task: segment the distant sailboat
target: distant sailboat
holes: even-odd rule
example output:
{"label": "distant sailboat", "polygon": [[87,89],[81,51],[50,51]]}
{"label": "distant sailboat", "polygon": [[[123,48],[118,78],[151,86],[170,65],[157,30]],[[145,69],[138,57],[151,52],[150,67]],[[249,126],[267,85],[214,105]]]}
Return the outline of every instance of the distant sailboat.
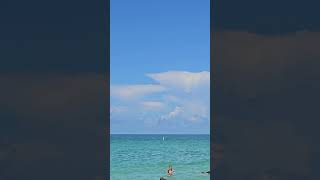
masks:
{"label": "distant sailboat", "polygon": [[163,135],[163,142],[165,138],[164,137]]}

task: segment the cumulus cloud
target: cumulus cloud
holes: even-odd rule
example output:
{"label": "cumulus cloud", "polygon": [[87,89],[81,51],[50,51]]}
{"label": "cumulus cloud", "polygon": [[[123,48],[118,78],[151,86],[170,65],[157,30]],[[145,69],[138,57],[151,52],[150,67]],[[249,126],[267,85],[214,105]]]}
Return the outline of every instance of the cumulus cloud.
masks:
{"label": "cumulus cloud", "polygon": [[[118,118],[121,119],[125,119],[128,117],[127,119],[135,119],[136,124],[141,123],[138,128],[159,128],[153,130],[158,130],[162,128],[174,130],[175,128],[184,126],[185,128],[196,125],[209,127],[209,113],[208,109],[210,108],[209,100],[210,94],[209,90],[210,78],[210,72],[206,71],[197,72],[179,71],[166,71],[168,72],[152,73],[146,75],[152,78],[156,84],[124,85],[111,86],[111,104],[115,105],[128,107],[126,113],[120,114],[127,117]],[[113,115],[111,121],[117,118]]]}
{"label": "cumulus cloud", "polygon": [[182,89],[186,92],[190,92],[191,90],[200,86],[207,85],[209,85],[210,81],[210,72],[206,71],[198,72],[178,71],[167,71],[169,72],[155,73],[150,73],[146,75],[162,85],[165,86]]}
{"label": "cumulus cloud", "polygon": [[177,106],[176,106],[174,110],[170,111],[168,114],[164,115],[163,114],[159,120],[159,124],[161,121],[166,121],[172,119],[176,117],[183,112],[183,109],[181,107]]}
{"label": "cumulus cloud", "polygon": [[175,117],[183,111],[181,107],[177,106],[174,110],[169,113],[167,117],[170,119]]}
{"label": "cumulus cloud", "polygon": [[160,116],[158,120],[158,126],[162,123],[174,120],[176,122],[180,121],[181,122],[188,123],[188,122],[193,124],[196,123],[200,122],[205,119],[209,120],[209,105],[205,103],[201,102],[196,102],[192,100],[187,100],[187,101],[180,103],[174,107],[174,109]]}
{"label": "cumulus cloud", "polygon": [[123,99],[131,99],[140,97],[146,95],[154,93],[157,93],[166,91],[166,88],[160,85],[147,84],[145,85],[112,85],[111,88],[111,96]]}

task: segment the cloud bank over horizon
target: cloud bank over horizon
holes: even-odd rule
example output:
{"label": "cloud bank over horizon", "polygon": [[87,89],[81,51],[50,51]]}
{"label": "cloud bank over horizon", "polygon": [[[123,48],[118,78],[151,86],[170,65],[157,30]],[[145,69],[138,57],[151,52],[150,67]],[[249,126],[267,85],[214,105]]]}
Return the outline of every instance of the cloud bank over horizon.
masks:
{"label": "cloud bank over horizon", "polygon": [[152,133],[156,132],[161,133],[209,133],[210,127],[210,79],[210,71],[193,72],[185,71],[167,71],[156,73],[147,73],[146,77],[150,78],[155,82],[152,84],[121,84],[111,85],[111,105],[110,109],[111,119],[111,133]]}

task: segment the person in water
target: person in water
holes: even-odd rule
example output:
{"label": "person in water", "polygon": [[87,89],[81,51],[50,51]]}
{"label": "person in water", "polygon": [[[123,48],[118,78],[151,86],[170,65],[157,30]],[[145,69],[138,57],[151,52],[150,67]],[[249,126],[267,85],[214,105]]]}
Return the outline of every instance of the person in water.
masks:
{"label": "person in water", "polygon": [[168,177],[169,176],[172,176],[173,174],[173,170],[172,165],[169,165],[167,172]]}
{"label": "person in water", "polygon": [[206,171],[208,172],[201,172],[204,174],[210,174],[210,171]]}

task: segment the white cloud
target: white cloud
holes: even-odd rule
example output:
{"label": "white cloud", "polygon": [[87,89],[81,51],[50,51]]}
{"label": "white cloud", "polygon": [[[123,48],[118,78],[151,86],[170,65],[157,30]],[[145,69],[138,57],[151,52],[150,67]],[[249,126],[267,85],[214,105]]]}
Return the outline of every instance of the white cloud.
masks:
{"label": "white cloud", "polygon": [[177,106],[176,106],[174,110],[170,111],[168,114],[160,116],[162,117],[160,118],[158,123],[160,123],[162,121],[166,121],[172,119],[176,117],[183,112],[183,109],[181,107]]}
{"label": "white cloud", "polygon": [[210,116],[209,108],[209,104],[200,101],[196,102],[195,100],[189,99],[183,102],[182,102],[178,105],[171,111],[159,117],[158,124],[162,122],[174,119],[181,120],[187,122],[196,123],[205,120],[209,120],[209,114]]}
{"label": "white cloud", "polygon": [[149,110],[158,110],[164,107],[165,106],[163,102],[157,101],[145,101],[140,104],[142,105],[144,109]]}
{"label": "white cloud", "polygon": [[114,97],[125,99],[129,99],[136,98],[146,95],[154,93],[157,93],[166,91],[166,88],[160,85],[146,84],[148,85],[112,85],[111,88],[111,96]]}
{"label": "white cloud", "polygon": [[184,104],[184,108],[186,109],[186,113],[184,114],[185,118],[184,119],[190,122],[198,122],[204,119],[209,119],[209,113],[210,115],[209,108],[209,103],[201,102],[189,101]]}
{"label": "white cloud", "polygon": [[128,108],[123,106],[113,106],[111,107],[110,108],[110,114],[117,113],[119,113],[124,112],[128,110]]}
{"label": "white cloud", "polygon": [[181,107],[177,106],[175,109],[168,114],[168,118],[174,118],[175,117],[183,111]]}
{"label": "white cloud", "polygon": [[166,101],[169,102],[177,102],[181,100],[176,96],[172,95],[171,95],[166,95],[162,98]]}
{"label": "white cloud", "polygon": [[206,71],[198,72],[178,71],[167,71],[169,72],[155,73],[151,73],[146,75],[161,84],[160,85],[177,88],[182,89],[186,92],[188,92],[192,91],[192,89],[205,85],[209,85],[210,81],[210,72]]}
{"label": "white cloud", "polygon": [[205,122],[209,122],[210,108],[209,98],[210,96],[210,73],[207,71],[198,72],[178,71],[170,71],[166,72],[146,74],[158,83],[158,84],[123,85],[111,86],[111,96],[116,98],[111,101],[127,107],[127,111],[120,114],[129,118],[127,119],[135,119],[149,127],[162,128],[159,125],[163,123],[164,126],[170,126],[174,127],[183,124],[192,126],[193,123]]}

